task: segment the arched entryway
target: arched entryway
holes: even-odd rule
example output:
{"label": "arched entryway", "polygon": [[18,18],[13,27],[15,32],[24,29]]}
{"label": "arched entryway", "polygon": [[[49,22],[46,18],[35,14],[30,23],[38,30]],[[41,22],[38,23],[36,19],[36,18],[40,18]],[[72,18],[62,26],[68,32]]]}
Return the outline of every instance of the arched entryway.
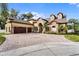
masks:
{"label": "arched entryway", "polygon": [[39,24],[39,33],[42,33],[43,29],[43,26],[40,22]]}

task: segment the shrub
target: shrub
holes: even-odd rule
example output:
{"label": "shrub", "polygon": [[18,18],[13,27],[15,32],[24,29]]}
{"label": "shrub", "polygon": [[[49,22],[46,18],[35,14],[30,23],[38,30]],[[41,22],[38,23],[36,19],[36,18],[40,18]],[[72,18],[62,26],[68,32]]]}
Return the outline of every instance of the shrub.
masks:
{"label": "shrub", "polygon": [[67,33],[67,26],[63,26],[62,24],[58,26],[58,33]]}

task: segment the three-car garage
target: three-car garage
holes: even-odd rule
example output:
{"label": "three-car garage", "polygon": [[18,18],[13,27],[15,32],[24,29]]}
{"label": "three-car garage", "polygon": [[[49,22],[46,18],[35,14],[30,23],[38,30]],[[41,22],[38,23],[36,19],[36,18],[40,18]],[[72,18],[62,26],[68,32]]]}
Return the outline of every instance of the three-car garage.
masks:
{"label": "three-car garage", "polygon": [[33,24],[29,23],[30,22],[26,22],[20,21],[11,20],[9,21],[8,22],[5,27],[6,27],[6,32],[13,34],[24,33],[31,33],[32,32]]}
{"label": "three-car garage", "polygon": [[21,33],[31,33],[32,32],[32,28],[28,28],[22,27],[14,27],[14,34]]}

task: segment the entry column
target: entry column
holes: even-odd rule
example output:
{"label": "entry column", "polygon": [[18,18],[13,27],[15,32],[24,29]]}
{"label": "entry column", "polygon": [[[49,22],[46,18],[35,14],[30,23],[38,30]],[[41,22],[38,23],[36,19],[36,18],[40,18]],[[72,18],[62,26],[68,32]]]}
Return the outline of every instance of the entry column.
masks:
{"label": "entry column", "polygon": [[26,33],[28,33],[28,28],[26,26]]}
{"label": "entry column", "polygon": [[11,30],[11,34],[14,34],[14,27],[12,27]]}

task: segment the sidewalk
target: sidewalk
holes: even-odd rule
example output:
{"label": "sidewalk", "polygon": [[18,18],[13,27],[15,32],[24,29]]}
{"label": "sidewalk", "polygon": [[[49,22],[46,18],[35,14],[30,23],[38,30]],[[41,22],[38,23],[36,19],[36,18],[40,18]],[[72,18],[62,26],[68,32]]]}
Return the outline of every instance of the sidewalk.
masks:
{"label": "sidewalk", "polygon": [[77,55],[75,56],[79,55],[79,44],[73,43],[59,43],[61,44],[53,43],[42,43],[44,44],[35,45],[27,47],[20,48],[12,50],[6,51],[7,52],[2,52],[1,51],[0,56],[73,56]]}

